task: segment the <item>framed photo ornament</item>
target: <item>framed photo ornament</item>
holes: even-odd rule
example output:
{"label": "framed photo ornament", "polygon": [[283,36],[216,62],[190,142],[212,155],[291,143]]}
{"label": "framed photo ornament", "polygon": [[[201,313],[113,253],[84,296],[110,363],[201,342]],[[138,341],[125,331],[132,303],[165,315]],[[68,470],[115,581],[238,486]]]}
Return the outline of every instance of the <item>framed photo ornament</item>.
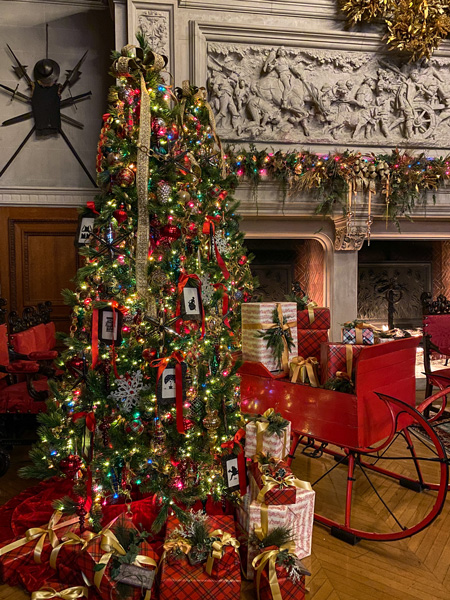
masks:
{"label": "framed photo ornament", "polygon": [[92,213],[87,215],[80,218],[76,234],[75,241],[75,247],[81,248],[88,244],[90,240],[94,227],[95,215]]}
{"label": "framed photo ornament", "polygon": [[242,480],[244,484],[243,488],[247,486],[247,476],[246,472],[239,469],[238,456],[234,454],[231,454],[222,456],[222,464],[225,488],[230,492],[239,491],[242,486]]}
{"label": "framed photo ornament", "polygon": [[98,340],[108,345],[120,345],[122,341],[122,333],[123,316],[120,310],[116,309],[114,311],[111,307],[107,307],[98,310]]}
{"label": "framed photo ornament", "polygon": [[188,321],[192,320],[197,321],[201,321],[203,312],[202,309],[202,303],[200,290],[196,285],[188,284],[183,288],[180,300],[180,312],[182,319]]}
{"label": "framed photo ornament", "polygon": [[[168,364],[159,378],[157,386],[157,405],[159,410],[166,410],[174,406],[176,401],[176,372],[175,363],[168,363]],[[181,362],[183,404],[186,400],[186,378],[187,366],[185,362]]]}

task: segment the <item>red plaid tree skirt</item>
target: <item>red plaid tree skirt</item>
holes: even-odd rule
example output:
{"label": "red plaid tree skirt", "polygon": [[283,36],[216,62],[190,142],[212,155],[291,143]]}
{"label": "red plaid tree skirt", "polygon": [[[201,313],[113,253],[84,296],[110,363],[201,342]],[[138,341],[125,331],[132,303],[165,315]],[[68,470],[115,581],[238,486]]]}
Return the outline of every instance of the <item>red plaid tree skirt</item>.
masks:
{"label": "red plaid tree skirt", "polygon": [[[303,575],[299,583],[293,583],[292,580],[287,577],[286,568],[276,565],[276,572],[281,594],[282,600],[303,600],[305,597],[305,578]],[[268,575],[268,566],[266,566],[261,574],[259,592],[260,590],[260,600],[274,600],[271,590]],[[255,581],[255,587],[256,585],[256,579]]]}
{"label": "red plaid tree skirt", "polygon": [[329,343],[323,345],[321,349],[321,369],[322,383],[336,376],[337,371],[347,372],[347,346],[351,348],[353,357],[352,362],[352,374],[353,374],[357,357],[365,346],[356,344],[348,345],[340,343]]}
{"label": "red plaid tree skirt", "polygon": [[297,325],[298,329],[321,330],[328,330],[330,327],[330,312],[329,308],[325,307],[317,307],[313,309],[314,316],[314,320],[311,322],[309,313],[308,309],[301,310],[297,312]]}
{"label": "red plaid tree skirt", "polygon": [[321,344],[328,342],[328,330],[308,329],[302,329],[298,328],[298,355],[304,358],[313,357],[320,361],[320,352]]}

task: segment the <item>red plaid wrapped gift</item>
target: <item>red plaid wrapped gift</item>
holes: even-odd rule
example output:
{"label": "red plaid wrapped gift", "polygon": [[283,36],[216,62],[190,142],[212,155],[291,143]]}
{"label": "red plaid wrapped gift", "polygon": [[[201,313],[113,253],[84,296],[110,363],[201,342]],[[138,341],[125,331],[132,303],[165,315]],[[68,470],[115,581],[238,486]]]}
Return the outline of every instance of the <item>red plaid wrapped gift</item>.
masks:
{"label": "red plaid wrapped gift", "polygon": [[[288,527],[292,529],[295,547],[295,554],[300,558],[310,556],[314,515],[315,492],[311,490],[302,490],[300,499],[296,504],[282,505],[267,505],[256,501],[246,502],[236,509],[237,520],[241,528],[245,531],[251,533],[257,528],[269,532],[278,527]],[[255,555],[250,546],[245,567],[247,579],[253,579],[254,574],[251,562]]]}
{"label": "red plaid wrapped gift", "polygon": [[298,329],[298,352],[300,356],[314,357],[318,360],[320,360],[320,352],[321,344],[328,342],[328,330],[302,329]]}
{"label": "red plaid wrapped gift", "polygon": [[330,327],[330,309],[326,307],[318,307],[311,304],[306,309],[297,311],[297,325],[298,329],[321,330],[328,330]]}
{"label": "red plaid wrapped gift", "polygon": [[346,344],[371,345],[378,342],[378,337],[375,337],[374,332],[374,328],[372,325],[361,322],[352,322],[350,323],[345,323],[342,329],[342,342]]}
{"label": "red plaid wrapped gift", "polygon": [[82,576],[81,571],[73,568],[73,564],[77,564],[79,554],[86,548],[89,543],[97,534],[87,531],[80,535],[73,533],[69,533],[63,536],[59,544],[52,550],[49,561],[50,567],[58,572],[59,579],[67,584],[75,585],[83,585],[84,581]]}
{"label": "red plaid wrapped gift", "polygon": [[310,486],[296,478],[285,461],[275,461],[271,464],[267,465],[263,465],[257,462],[250,463],[249,467],[251,496],[251,500],[255,499],[259,502],[275,505],[283,505],[294,504],[301,499],[301,492],[306,489],[310,489]]}
{"label": "red plaid wrapped gift", "polygon": [[[245,361],[260,362],[270,371],[276,371],[281,369],[287,372],[289,368],[289,361],[294,357],[298,356],[297,335],[297,304],[294,302],[268,302],[264,303],[245,303],[241,305],[242,325],[242,356]],[[267,347],[267,340],[257,336],[259,332],[271,329],[276,326],[273,317],[274,310],[278,310],[282,315],[282,319],[287,321],[283,328],[285,329],[289,328],[294,346],[289,350],[286,346],[283,356],[281,366],[274,356],[272,349]]]}
{"label": "red plaid wrapped gift", "polygon": [[258,600],[303,600],[305,596],[305,575],[297,576],[295,581],[289,576],[286,567],[276,563],[276,558],[281,549],[273,546],[267,548],[253,560],[253,566],[256,570],[255,585]]}
{"label": "red plaid wrapped gift", "polygon": [[[194,598],[202,598],[202,600],[239,600],[241,583],[239,557],[234,546],[229,545],[219,548],[219,543],[214,550],[217,554],[213,561],[205,564],[192,565],[184,558],[180,560],[167,560],[167,556],[162,559],[160,590],[160,600],[190,600]],[[215,516],[208,518],[214,533],[220,530],[224,535],[220,536],[224,542],[229,536],[235,539],[235,529],[233,517],[229,516]],[[176,517],[170,516],[167,522],[166,540],[180,524]],[[209,569],[212,574],[207,574]]]}
{"label": "red plaid wrapped gift", "polygon": [[352,377],[355,366],[355,362],[361,351],[366,346],[362,345],[337,343],[329,343],[321,345],[321,371],[322,383],[331,378],[335,378],[339,372],[345,373]]}
{"label": "red plaid wrapped gift", "polygon": [[257,454],[263,452],[268,455],[285,458],[289,452],[290,448],[291,423],[286,420],[286,427],[281,431],[281,435],[267,431],[270,424],[270,417],[275,414],[273,409],[267,409],[262,416],[246,424],[245,451],[245,457],[252,458]]}
{"label": "red plaid wrapped gift", "polygon": [[[114,556],[124,556],[126,551],[119,542],[115,534],[119,527],[137,531],[130,518],[125,515],[120,515],[97,535],[89,541],[85,548],[78,556],[77,564],[83,575],[83,579],[98,590],[101,597],[111,600],[124,600],[125,597],[132,600],[139,600],[142,592],[141,587],[129,586],[129,592],[126,596],[117,590],[118,580],[113,579],[111,569]],[[147,571],[156,570],[158,563],[158,555],[149,543],[142,541],[139,545],[139,553],[132,565]],[[99,569],[97,565],[104,565]]]}
{"label": "red plaid wrapped gift", "polygon": [[62,512],[55,512],[52,516],[48,524],[27,530],[24,537],[7,542],[0,547],[0,580],[10,585],[14,585],[18,582],[19,570],[22,566],[27,565],[34,562],[38,564],[44,564],[48,562],[52,549],[59,544],[59,537],[69,532],[74,532],[79,530],[79,517],[73,517],[62,520]]}

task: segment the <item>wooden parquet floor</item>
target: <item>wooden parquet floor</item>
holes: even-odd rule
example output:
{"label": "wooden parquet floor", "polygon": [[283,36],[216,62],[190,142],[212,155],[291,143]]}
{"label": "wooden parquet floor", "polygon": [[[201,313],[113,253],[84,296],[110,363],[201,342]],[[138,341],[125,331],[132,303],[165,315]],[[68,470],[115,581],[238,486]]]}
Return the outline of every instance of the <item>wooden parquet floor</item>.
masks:
{"label": "wooden parquet floor", "polygon": [[[401,541],[385,543],[362,541],[357,546],[351,546],[332,537],[327,529],[317,523],[314,527],[312,556],[303,561],[313,574],[307,580],[308,600],[399,600],[450,600],[450,496],[440,516],[430,527],[413,537]],[[417,494],[401,487],[395,483],[386,484],[379,489],[395,506],[396,516],[408,523],[423,511],[430,499],[427,493]],[[374,526],[383,529],[390,526],[389,520],[378,506],[378,502],[364,482],[356,488],[355,519],[368,527]],[[317,506],[324,512],[328,510],[335,515],[343,508],[336,497],[346,478],[345,468],[341,466],[334,470],[332,477],[324,479],[319,489]],[[15,471],[27,461],[27,448],[16,448],[13,454],[13,464],[8,474],[0,480],[0,504],[5,502],[33,482],[18,479]],[[299,456],[294,460],[293,469],[300,478],[313,480],[326,469],[326,459],[312,460]],[[2,585],[0,589],[0,600],[25,600],[30,597],[20,589]],[[252,600],[256,597],[251,586],[247,585],[243,591],[242,600]]]}

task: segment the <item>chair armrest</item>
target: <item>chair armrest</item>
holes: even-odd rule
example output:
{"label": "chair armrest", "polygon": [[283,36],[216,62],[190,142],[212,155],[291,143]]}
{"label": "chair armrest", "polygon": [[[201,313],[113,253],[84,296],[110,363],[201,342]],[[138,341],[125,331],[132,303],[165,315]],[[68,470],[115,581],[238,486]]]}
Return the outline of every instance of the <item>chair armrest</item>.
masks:
{"label": "chair armrest", "polygon": [[28,354],[28,358],[33,361],[46,360],[52,360],[56,359],[58,355],[58,351],[52,351],[48,350],[50,351],[38,351],[32,352]]}
{"label": "chair armrest", "polygon": [[5,367],[5,372],[11,374],[23,374],[36,373],[39,371],[40,367],[38,363],[34,362],[19,360],[20,361],[15,361],[6,366]]}

